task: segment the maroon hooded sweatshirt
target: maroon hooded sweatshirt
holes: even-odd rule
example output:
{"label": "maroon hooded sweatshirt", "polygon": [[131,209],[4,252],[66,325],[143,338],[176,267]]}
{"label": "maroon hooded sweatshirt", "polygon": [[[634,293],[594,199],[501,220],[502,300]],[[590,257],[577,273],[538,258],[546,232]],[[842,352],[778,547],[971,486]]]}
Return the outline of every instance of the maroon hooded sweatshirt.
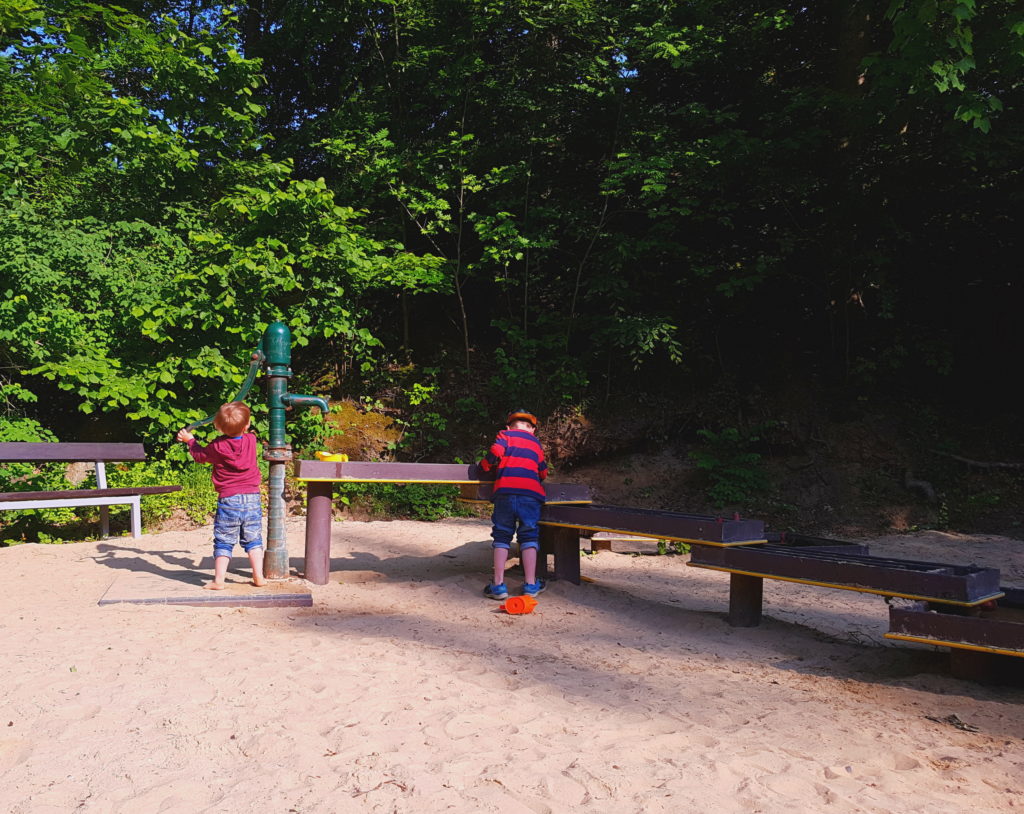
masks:
{"label": "maroon hooded sweatshirt", "polygon": [[220,436],[208,445],[204,447],[194,440],[188,444],[189,451],[196,462],[212,464],[212,482],[220,498],[241,494],[260,493],[261,476],[256,459],[256,436],[250,432],[236,437]]}

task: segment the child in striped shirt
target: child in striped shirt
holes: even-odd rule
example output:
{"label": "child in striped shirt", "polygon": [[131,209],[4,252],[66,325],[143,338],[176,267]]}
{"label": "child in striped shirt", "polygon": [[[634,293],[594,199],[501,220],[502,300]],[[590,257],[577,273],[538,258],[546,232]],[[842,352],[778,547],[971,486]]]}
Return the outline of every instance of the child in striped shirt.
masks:
{"label": "child in striped shirt", "polygon": [[495,474],[492,521],[493,579],[483,590],[486,597],[497,600],[506,599],[509,594],[503,577],[513,535],[518,541],[525,579],[523,595],[535,596],[545,589],[545,582],[536,576],[539,545],[539,520],[546,494],[542,481],[546,478],[548,469],[542,447],[535,435],[537,418],[525,410],[510,412],[506,419],[506,429],[499,433],[478,466],[485,472]]}

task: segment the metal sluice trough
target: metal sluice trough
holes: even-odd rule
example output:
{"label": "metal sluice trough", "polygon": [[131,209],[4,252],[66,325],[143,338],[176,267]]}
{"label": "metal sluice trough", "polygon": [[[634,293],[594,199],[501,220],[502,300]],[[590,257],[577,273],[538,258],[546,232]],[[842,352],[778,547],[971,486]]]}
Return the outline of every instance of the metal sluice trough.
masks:
{"label": "metal sluice trough", "polygon": [[753,577],[775,579],[890,596],[969,606],[978,605],[1002,596],[998,569],[888,558],[824,549],[819,547],[766,544],[738,549],[730,549],[707,546],[693,546],[689,565]]}
{"label": "metal sluice trough", "polygon": [[885,634],[885,638],[996,654],[1024,657],[1024,588],[1003,588],[1004,596],[992,603],[973,609],[968,613],[949,611],[956,610],[919,602],[909,607],[889,607],[889,632]]}
{"label": "metal sluice trough", "polygon": [[544,507],[540,522],[541,527],[557,527],[626,533],[631,535],[717,546],[742,546],[765,542],[764,521],[749,519],[729,519],[712,516],[594,504],[589,506],[557,505]]}

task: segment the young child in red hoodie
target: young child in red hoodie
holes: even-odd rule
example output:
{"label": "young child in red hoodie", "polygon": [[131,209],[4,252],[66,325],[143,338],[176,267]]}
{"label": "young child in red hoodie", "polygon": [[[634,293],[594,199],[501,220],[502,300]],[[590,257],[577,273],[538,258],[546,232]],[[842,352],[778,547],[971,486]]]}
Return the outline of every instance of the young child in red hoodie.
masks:
{"label": "young child in red hoodie", "polygon": [[265,585],[263,569],[264,551],[262,539],[262,517],[260,491],[261,474],[257,464],[255,435],[250,432],[251,416],[249,406],[237,401],[222,405],[214,419],[214,427],[223,434],[205,447],[198,443],[190,431],[184,428],[177,433],[177,440],[188,444],[189,451],[195,461],[212,464],[212,480],[219,497],[214,523],[214,547],[215,573],[213,582],[203,587],[212,590],[224,590],[228,565],[235,544],[240,542],[248,556],[252,567],[254,586]]}

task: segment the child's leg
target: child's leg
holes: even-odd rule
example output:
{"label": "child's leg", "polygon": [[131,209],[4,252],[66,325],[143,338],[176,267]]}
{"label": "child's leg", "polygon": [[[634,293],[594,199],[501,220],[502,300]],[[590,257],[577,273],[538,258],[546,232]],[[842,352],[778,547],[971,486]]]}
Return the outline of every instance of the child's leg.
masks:
{"label": "child's leg", "polygon": [[247,551],[253,574],[253,584],[260,587],[265,585],[263,566],[264,558],[264,550],[262,546]]}
{"label": "child's leg", "polygon": [[493,547],[493,584],[498,585],[504,582],[504,574],[507,561],[509,554],[509,548]]}
{"label": "child's leg", "polygon": [[261,499],[258,493],[238,495],[241,510],[240,527],[240,541],[249,558],[253,574],[252,583],[258,587],[265,585],[263,566],[264,560],[264,550],[262,540],[262,522]]}
{"label": "child's leg", "polygon": [[538,548],[530,546],[525,548],[520,547],[520,556],[524,571],[524,581],[531,584],[536,582],[536,578],[538,555]]}
{"label": "child's leg", "polygon": [[493,584],[498,585],[504,583],[504,574],[512,539],[515,533],[516,522],[514,512],[508,496],[499,495],[494,501],[492,516]]}
{"label": "child's leg", "polygon": [[231,557],[215,553],[215,572],[213,582],[204,586],[205,589],[214,590],[223,590],[226,586],[226,574],[230,558]]}
{"label": "child's leg", "polygon": [[539,543],[539,522],[543,504],[539,500],[524,496],[518,499],[516,503],[517,517],[519,524],[517,532],[517,538],[520,548],[520,557],[523,565],[525,582],[531,584],[537,581],[537,567]]}
{"label": "child's leg", "polygon": [[234,546],[238,542],[241,529],[241,516],[239,510],[239,495],[219,499],[214,520],[214,546],[215,572],[213,582],[203,587],[212,590],[223,590],[226,585],[226,574]]}

